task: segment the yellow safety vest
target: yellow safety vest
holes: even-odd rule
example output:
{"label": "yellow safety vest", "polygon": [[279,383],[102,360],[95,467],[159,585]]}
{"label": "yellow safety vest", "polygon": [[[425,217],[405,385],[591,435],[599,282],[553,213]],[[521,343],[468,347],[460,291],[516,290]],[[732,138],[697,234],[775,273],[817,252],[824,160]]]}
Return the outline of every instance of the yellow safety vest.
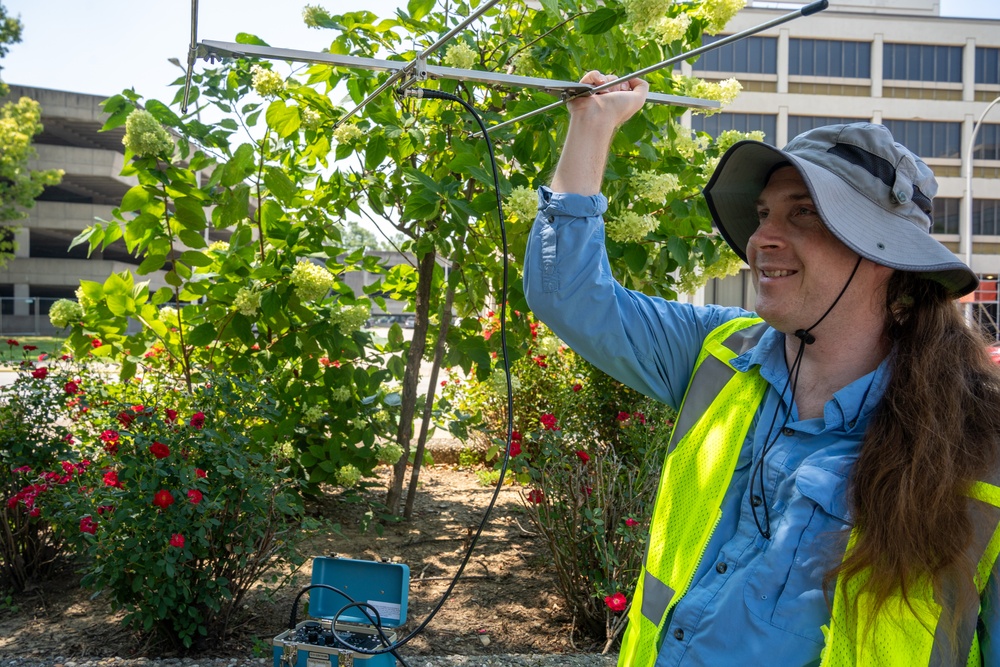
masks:
{"label": "yellow safety vest", "polygon": [[[767,327],[760,318],[734,318],[711,332],[704,340],[676,422],[659,484],[643,566],[634,595],[618,661],[619,667],[654,667],[669,612],[688,589],[713,532],[721,518],[721,505],[732,479],[740,450],[768,386],[756,367],[748,372],[735,371],[730,361],[755,345]],[[972,624],[958,627],[965,639],[965,646],[951,647],[943,630],[937,637],[942,608],[935,601],[930,585],[913,587],[908,604],[887,604],[874,620],[865,615],[863,602],[857,606],[860,618],[855,618],[847,599],[853,599],[865,580],[864,572],[845,585],[836,584],[830,625],[823,627],[825,642],[820,664],[824,667],[871,666],[954,665],[954,655],[968,655],[968,666],[982,663],[974,625],[979,612],[969,615]],[[977,591],[981,593],[1000,550],[1000,525],[988,533],[988,543],[977,545]],[[967,495],[1000,509],[1000,487],[977,481]],[[857,537],[852,530],[847,549]],[[866,627],[865,642],[857,640]]]}

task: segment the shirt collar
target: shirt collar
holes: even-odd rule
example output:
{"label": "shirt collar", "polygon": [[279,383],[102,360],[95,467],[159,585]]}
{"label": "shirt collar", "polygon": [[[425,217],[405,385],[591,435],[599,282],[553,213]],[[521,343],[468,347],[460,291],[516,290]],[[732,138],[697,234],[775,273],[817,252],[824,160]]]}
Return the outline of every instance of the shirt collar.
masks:
{"label": "shirt collar", "polygon": [[[881,399],[888,376],[888,357],[873,371],[859,378],[836,392],[824,408],[824,420],[808,420],[796,422],[795,428],[808,432],[822,432],[834,430],[850,433],[863,433],[872,414]],[[768,327],[756,346],[733,359],[730,364],[737,370],[745,373],[755,366],[759,368],[760,374],[771,385],[775,392],[782,391],[789,377],[784,354],[784,334]],[[782,400],[787,402],[789,391]]]}

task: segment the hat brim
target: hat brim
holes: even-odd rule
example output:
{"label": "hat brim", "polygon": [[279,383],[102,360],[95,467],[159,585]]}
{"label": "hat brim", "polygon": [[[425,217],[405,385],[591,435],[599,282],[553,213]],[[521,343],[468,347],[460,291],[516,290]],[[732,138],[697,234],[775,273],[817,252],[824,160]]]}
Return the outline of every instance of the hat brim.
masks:
{"label": "hat brim", "polygon": [[822,219],[833,235],[859,255],[879,264],[902,271],[916,272],[944,285],[954,297],[974,291],[979,281],[975,273],[926,231],[919,228],[906,218],[892,214],[835,173],[794,155],[757,141],[742,141],[730,148],[723,157],[704,191],[711,215],[728,244],[745,262],[747,242],[758,226],[757,201],[773,169],[784,161],[796,167],[804,180]]}

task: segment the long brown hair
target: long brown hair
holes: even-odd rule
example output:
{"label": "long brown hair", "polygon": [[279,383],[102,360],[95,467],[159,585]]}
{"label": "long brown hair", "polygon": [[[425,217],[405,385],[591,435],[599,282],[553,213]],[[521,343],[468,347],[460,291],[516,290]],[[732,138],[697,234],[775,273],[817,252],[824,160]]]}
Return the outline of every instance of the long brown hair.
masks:
{"label": "long brown hair", "polygon": [[[892,346],[889,377],[883,399],[867,430],[852,477],[850,499],[857,531],[856,544],[830,575],[850,578],[867,571],[871,573],[861,588],[874,608],[869,608],[870,618],[893,596],[901,594],[905,601],[914,583],[927,577],[939,593],[945,580],[957,575],[961,581],[971,582],[977,565],[967,553],[975,535],[976,504],[965,495],[971,482],[995,478],[1000,451],[1000,367],[990,360],[984,337],[965,323],[964,317],[943,286],[912,273],[896,271],[888,282],[886,334]],[[975,588],[967,584],[958,595],[977,596]]]}

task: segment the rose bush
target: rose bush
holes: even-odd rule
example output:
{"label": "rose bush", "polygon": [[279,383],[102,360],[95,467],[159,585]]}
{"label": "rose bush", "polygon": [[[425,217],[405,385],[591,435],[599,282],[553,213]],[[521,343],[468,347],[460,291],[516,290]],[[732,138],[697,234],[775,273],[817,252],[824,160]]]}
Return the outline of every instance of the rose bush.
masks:
{"label": "rose bush", "polygon": [[[64,483],[65,474],[58,465],[73,452],[72,435],[60,418],[76,399],[77,386],[63,368],[67,362],[56,359],[40,365],[29,345],[21,345],[14,339],[6,339],[6,346],[0,346],[0,361],[21,369],[12,385],[0,387],[0,518],[0,588],[20,592],[31,582],[47,575],[62,553],[63,538],[49,520],[41,515],[42,506],[54,487]],[[47,471],[51,473],[47,478],[40,478],[34,471]]]}
{"label": "rose bush", "polygon": [[[560,593],[576,620],[576,625],[590,637],[613,643],[624,627],[625,613],[637,578],[657,484],[673,416],[671,409],[618,383],[563,346],[546,327],[529,316],[515,313],[513,327],[523,329],[531,343],[526,353],[511,364],[515,411],[509,465],[522,487],[522,498],[528,515],[543,536],[554,563]],[[506,389],[502,369],[496,369],[482,382],[473,377],[459,383],[447,383],[444,404],[453,411],[469,441],[486,450],[486,456],[499,467],[505,432]],[[493,340],[500,323],[493,314],[484,321],[486,340]]]}
{"label": "rose bush", "polygon": [[222,638],[251,586],[266,578],[282,563],[300,563],[294,547],[312,524],[303,520],[299,480],[292,478],[287,457],[274,454],[287,448],[288,439],[277,428],[282,413],[270,382],[211,375],[190,394],[177,387],[151,381],[113,382],[101,368],[49,364],[53,370],[41,380],[25,370],[15,383],[22,395],[43,395],[56,406],[44,414],[41,400],[21,404],[29,415],[47,415],[50,435],[27,442],[15,456],[6,455],[2,472],[13,480],[4,507],[10,524],[47,530],[53,551],[64,545],[79,558],[83,585],[107,595],[115,608],[125,609],[124,624],[179,647],[190,647],[201,638]]}

